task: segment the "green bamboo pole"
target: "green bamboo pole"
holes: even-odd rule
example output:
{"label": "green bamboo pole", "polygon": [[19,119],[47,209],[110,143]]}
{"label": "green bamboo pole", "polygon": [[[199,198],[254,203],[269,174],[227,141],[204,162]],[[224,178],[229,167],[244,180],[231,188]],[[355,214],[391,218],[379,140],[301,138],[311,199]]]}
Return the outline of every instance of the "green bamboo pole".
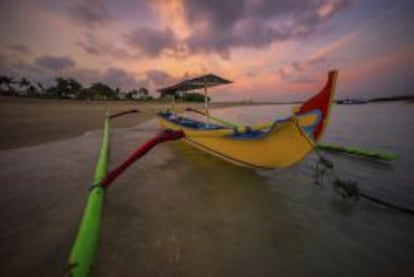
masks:
{"label": "green bamboo pole", "polygon": [[99,237],[101,220],[101,215],[103,200],[105,192],[100,184],[106,173],[109,150],[110,119],[109,118],[110,114],[107,110],[105,120],[103,138],[101,146],[100,153],[95,172],[94,179],[94,184],[91,189],[89,195],[79,229],[78,233],[69,258],[69,276],[88,276],[93,264]]}
{"label": "green bamboo pole", "polygon": [[[388,153],[381,151],[349,147],[328,143],[319,143],[315,146],[319,149],[325,151],[329,151],[333,152],[344,153],[352,155],[360,156],[388,161],[391,161],[397,159],[397,155],[392,153]],[[240,127],[240,126],[223,120],[219,118],[208,115],[201,111],[193,109],[189,109],[187,110],[203,114],[207,116],[214,121],[215,121],[229,127]],[[262,126],[266,128],[270,126],[270,124],[265,124],[256,129],[261,129]]]}
{"label": "green bamboo pole", "polygon": [[381,151],[364,149],[349,147],[328,143],[318,143],[317,148],[322,150],[336,152],[344,153],[352,155],[362,156],[370,158],[378,159],[387,161],[391,161],[397,159],[397,155],[392,153],[388,153]]}
{"label": "green bamboo pole", "polygon": [[220,118],[215,117],[202,111],[190,108],[188,108],[187,111],[189,111],[197,113],[205,116],[211,119],[216,122],[226,126],[229,127],[239,127],[239,125],[234,124],[224,120]]}
{"label": "green bamboo pole", "polygon": [[229,127],[237,127],[239,126],[226,121],[210,115],[205,114],[207,115],[205,116],[212,120],[222,124]]}

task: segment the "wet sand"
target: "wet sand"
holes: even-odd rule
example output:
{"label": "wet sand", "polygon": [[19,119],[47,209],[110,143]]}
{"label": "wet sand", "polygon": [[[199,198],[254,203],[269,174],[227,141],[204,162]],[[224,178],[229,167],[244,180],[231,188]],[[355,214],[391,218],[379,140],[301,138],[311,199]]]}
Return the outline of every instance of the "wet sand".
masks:
{"label": "wet sand", "polygon": [[[77,230],[87,196],[88,187],[92,184],[93,176],[102,136],[102,131],[90,131],[81,136],[63,140],[55,141],[39,145],[2,151],[0,157],[0,178],[1,182],[0,191],[0,217],[2,221],[0,225],[0,276],[63,276],[67,259]],[[125,157],[125,152],[130,151],[151,136],[145,129],[149,126],[112,130],[112,159],[116,158],[115,163]],[[154,156],[155,160],[147,159],[146,165],[156,164],[159,158]],[[123,133],[127,140],[121,142],[117,139],[119,132]],[[158,152],[167,160],[169,155],[164,154],[161,146]],[[127,150],[119,152],[119,147]],[[156,124],[153,119],[150,127]],[[121,159],[117,153],[124,155]],[[116,147],[117,142],[123,144]]]}
{"label": "wet sand", "polygon": [[[107,109],[114,113],[132,109],[140,109],[142,112],[138,114],[133,114],[117,118],[114,127],[119,128],[132,126],[145,121],[153,117],[156,112],[170,108],[171,105],[169,101],[163,102],[155,101],[151,102],[111,101],[88,101],[66,100],[44,99],[30,99],[20,98],[0,97],[0,150],[31,146],[58,140],[74,137],[82,134],[88,131],[101,129],[103,124],[103,118]],[[204,105],[203,103],[176,103],[176,111],[181,112],[187,107],[202,109]],[[231,107],[243,105],[253,105],[248,103],[210,103],[211,109]]]}
{"label": "wet sand", "polygon": [[[0,150],[36,145],[56,140],[64,139],[81,135],[87,131],[101,129],[106,109],[109,108],[112,113],[133,109],[139,109],[154,113],[164,108],[168,107],[169,103],[157,103],[121,102],[85,101],[29,99],[24,99],[4,98],[0,98]],[[147,113],[139,113],[117,118],[116,123],[116,127],[127,127],[147,120],[153,116]]]}
{"label": "wet sand", "polygon": [[[178,141],[158,146],[121,176],[108,192],[103,212],[101,238],[92,276],[261,276],[286,271],[285,267],[273,267],[274,261],[282,259],[284,254],[291,257],[289,264],[297,260],[296,252],[282,254],[275,250],[273,243],[276,235],[284,238],[277,243],[285,248],[302,236],[297,224],[286,217],[289,212],[277,195],[269,194],[268,188],[256,185],[262,182],[261,178],[253,171],[237,167],[198,151]],[[0,276],[63,276],[65,265],[80,221],[99,150],[102,131],[91,131],[81,136],[34,146],[3,151],[0,157],[0,178],[3,184],[0,188],[0,216],[3,220],[0,226]],[[155,119],[129,128],[113,129],[111,133],[110,168],[120,162],[134,149],[153,135],[152,131],[157,125]],[[286,228],[278,231],[276,226],[283,223]],[[252,268],[250,262],[256,264]]]}

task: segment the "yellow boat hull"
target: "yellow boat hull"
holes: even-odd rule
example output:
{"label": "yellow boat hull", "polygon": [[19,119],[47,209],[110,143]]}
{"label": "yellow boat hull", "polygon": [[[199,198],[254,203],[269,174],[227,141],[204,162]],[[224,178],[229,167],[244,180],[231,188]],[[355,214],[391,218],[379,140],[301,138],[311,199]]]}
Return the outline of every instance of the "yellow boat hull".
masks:
{"label": "yellow boat hull", "polygon": [[[195,147],[240,166],[268,168],[283,167],[292,165],[303,159],[313,148],[309,141],[306,134],[292,121],[281,123],[280,126],[276,126],[262,137],[250,139],[234,138],[231,136],[203,136],[203,131],[197,131],[177,125],[163,118],[160,118],[160,124],[165,128],[176,130],[182,130],[186,133],[190,133],[192,135],[184,137],[184,141]],[[199,137],[196,132],[200,132]]]}
{"label": "yellow boat hull", "polygon": [[[290,166],[300,161],[313,150],[316,141],[318,141],[327,124],[328,115],[333,97],[337,71],[330,72],[328,81],[323,90],[318,94],[307,101],[287,120],[277,121],[265,132],[261,132],[256,130],[263,129],[261,125],[250,127],[238,127],[232,128],[216,125],[216,128],[205,128],[188,127],[183,120],[189,120],[184,118],[177,120],[176,115],[160,114],[159,118],[160,124],[163,128],[175,130],[182,130],[185,134],[184,140],[191,145],[204,151],[233,163],[241,166],[267,168],[285,167]],[[250,136],[244,136],[239,134],[251,132],[256,131],[258,135]]]}

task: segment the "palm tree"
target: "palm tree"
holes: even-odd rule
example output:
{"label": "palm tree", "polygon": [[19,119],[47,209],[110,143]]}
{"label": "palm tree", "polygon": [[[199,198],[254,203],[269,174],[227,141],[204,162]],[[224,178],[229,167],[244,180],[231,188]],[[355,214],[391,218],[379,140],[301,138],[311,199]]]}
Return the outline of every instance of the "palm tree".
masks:
{"label": "palm tree", "polygon": [[126,92],[125,99],[130,100],[137,100],[135,99],[139,98],[139,92],[135,89],[132,90],[127,93]]}
{"label": "palm tree", "polygon": [[48,91],[52,96],[56,96],[59,98],[68,98],[74,95],[77,91],[81,89],[82,87],[78,82],[72,79],[67,79],[59,77],[55,79],[56,85],[49,88]]}
{"label": "palm tree", "polygon": [[147,99],[149,94],[148,89],[144,88],[146,87],[141,87],[138,92],[139,98],[139,99],[144,100],[146,100]]}
{"label": "palm tree", "polygon": [[42,94],[45,92],[45,89],[42,83],[39,82],[35,85],[37,85],[39,93]]}
{"label": "palm tree", "polygon": [[22,78],[21,79],[18,83],[20,85],[18,86],[22,88],[27,87],[31,85],[31,82],[29,81],[24,77]]}
{"label": "palm tree", "polygon": [[3,85],[7,84],[6,83],[6,78],[8,77],[4,76],[1,75],[0,78],[0,93],[3,93],[4,89],[3,90]]}
{"label": "palm tree", "polygon": [[32,85],[30,81],[29,81],[24,77],[22,77],[20,81],[17,82],[19,87],[22,89],[26,89],[19,93],[23,94],[26,93],[26,94],[30,94],[29,89]]}
{"label": "palm tree", "polygon": [[35,86],[31,85],[27,88],[26,92],[28,96],[32,96],[33,97],[38,95],[38,90]]}
{"label": "palm tree", "polygon": [[84,96],[82,84],[75,80],[71,78],[69,79],[68,80],[68,96],[71,97],[75,98],[80,99],[84,98]]}
{"label": "palm tree", "polygon": [[14,91],[12,85],[14,82],[13,77],[4,76],[0,76],[0,84],[5,86],[6,88],[5,90],[1,89],[4,93],[6,95],[12,95]]}
{"label": "palm tree", "polygon": [[87,90],[89,97],[94,99],[101,100],[105,99],[112,100],[116,100],[119,98],[118,97],[113,89],[107,85],[99,82],[95,83],[93,83]]}

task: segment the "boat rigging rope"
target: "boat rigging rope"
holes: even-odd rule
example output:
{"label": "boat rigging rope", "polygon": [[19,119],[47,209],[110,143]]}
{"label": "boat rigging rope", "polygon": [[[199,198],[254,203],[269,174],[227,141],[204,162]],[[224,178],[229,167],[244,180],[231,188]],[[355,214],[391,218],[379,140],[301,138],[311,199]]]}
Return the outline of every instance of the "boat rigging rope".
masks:
{"label": "boat rigging rope", "polygon": [[352,199],[356,202],[361,198],[365,199],[380,205],[414,215],[414,210],[404,207],[398,205],[375,197],[368,194],[362,191],[358,186],[356,181],[350,180],[346,181],[338,177],[335,171],[334,167],[334,163],[325,157],[315,148],[315,152],[319,159],[318,160],[315,167],[315,183],[318,185],[323,185],[323,178],[327,172],[332,172],[335,179],[332,184],[334,191],[341,195],[343,198],[347,198]]}
{"label": "boat rigging rope", "polygon": [[339,194],[344,198],[348,198],[353,199],[356,203],[361,197],[372,202],[407,213],[414,215],[414,210],[404,207],[398,205],[375,197],[368,194],[362,191],[358,186],[356,181],[349,180],[345,181],[346,180],[341,179],[335,171],[333,162],[322,155],[317,147],[314,141],[303,129],[300,125],[296,117],[292,116],[291,118],[308,142],[313,149],[315,153],[319,158],[315,166],[315,184],[319,185],[323,185],[323,178],[328,172],[332,173],[335,179],[332,185],[335,192]]}

